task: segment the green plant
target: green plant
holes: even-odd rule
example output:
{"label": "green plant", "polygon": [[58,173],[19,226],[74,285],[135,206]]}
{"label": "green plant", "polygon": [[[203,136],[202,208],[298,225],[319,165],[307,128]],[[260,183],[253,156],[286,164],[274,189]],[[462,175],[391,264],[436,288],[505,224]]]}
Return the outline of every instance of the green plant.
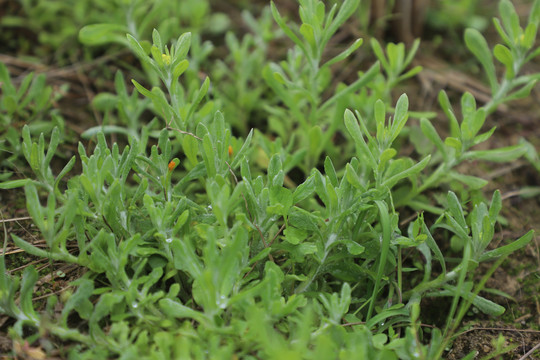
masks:
{"label": "green plant", "polygon": [[[471,189],[482,188],[488,182],[477,177],[457,173],[453,168],[463,161],[481,160],[495,162],[505,162],[513,160],[531,152],[530,146],[525,143],[491,150],[472,150],[474,146],[484,142],[492,136],[495,126],[485,133],[480,133],[488,115],[495,111],[500,104],[527,96],[538,79],[539,73],[517,76],[523,65],[537,55],[540,50],[533,50],[540,13],[540,3],[535,0],[526,30],[521,28],[513,5],[507,1],[500,1],[499,11],[503,20],[502,26],[498,19],[494,20],[497,30],[506,45],[497,44],[493,51],[496,58],[505,65],[505,74],[499,83],[496,78],[495,65],[486,41],[477,30],[469,29],[465,32],[465,44],[480,62],[486,73],[492,92],[492,100],[478,109],[474,97],[468,92],[461,97],[461,112],[463,119],[459,123],[445,92],[439,93],[439,104],[449,120],[449,136],[443,141],[431,123],[425,118],[421,119],[421,129],[423,134],[437,149],[442,158],[435,158],[431,165],[438,164],[428,177],[421,180],[421,186],[412,189],[400,204],[407,204],[417,209],[424,209],[441,213],[441,209],[434,208],[421,198],[413,199],[427,189],[445,182],[457,181],[466,185]],[[431,153],[434,148],[426,148],[425,153]]]}
{"label": "green plant", "polygon": [[135,90],[132,91],[131,96],[128,92],[122,72],[118,71],[114,80],[116,94],[104,92],[99,93],[93,100],[93,104],[95,108],[105,113],[103,125],[90,128],[83,133],[82,138],[88,138],[94,136],[100,131],[106,134],[114,133],[118,133],[126,135],[130,138],[139,138],[141,127],[143,121],[142,116],[143,112],[149,108],[150,99],[139,99],[139,93]]}
{"label": "green plant", "polygon": [[[316,165],[317,160],[324,151],[335,153],[340,150],[327,150],[331,145],[331,137],[340,126],[343,108],[342,101],[346,95],[357,91],[368,84],[378,72],[378,63],[374,64],[365,74],[360,73],[358,79],[348,86],[339,87],[333,91],[327,91],[331,84],[331,66],[344,60],[362,45],[362,40],[358,39],[341,53],[327,61],[323,62],[324,51],[329,41],[343,23],[353,14],[359,3],[355,0],[344,1],[339,7],[336,3],[327,11],[323,2],[312,0],[300,1],[299,13],[302,23],[296,32],[292,29],[294,25],[288,25],[282,17],[273,3],[271,4],[273,17],[284,33],[296,45],[287,53],[287,60],[279,63],[270,63],[263,71],[263,77],[267,84],[277,94],[277,99],[285,104],[286,108],[272,107],[268,127],[286,141],[298,142],[297,148],[308,150],[303,164],[299,164],[306,174]],[[292,119],[286,123],[280,120],[284,118]]]}
{"label": "green plant", "polygon": [[[429,120],[421,119],[419,129],[434,145],[417,159],[399,153],[399,145],[411,130],[408,96],[403,93],[393,106],[388,96],[410,61],[400,45],[388,45],[386,54],[374,43],[386,74],[379,78],[376,64],[350,86],[341,85],[326,99],[317,85],[330,83],[328,62],[321,64],[325,44],[357,6],[358,1],[348,0],[326,12],[322,1],[301,1],[300,37],[272,7],[273,16],[284,33],[296,43],[286,62],[268,65],[262,76],[276,95],[261,94],[276,121],[289,130],[274,140],[250,130],[244,139],[234,136],[229,113],[220,111],[220,106],[233,106],[231,99],[213,99],[209,78],[201,82],[194,74],[205,50],[190,58],[191,39],[199,51],[204,47],[199,37],[184,33],[171,43],[155,28],[149,47],[129,33],[126,41],[145,67],[150,90],[133,79],[136,90],[129,95],[121,72],[115,77],[117,95],[101,94],[95,104],[117,116],[127,128],[109,124],[86,132],[97,139],[95,148],[80,143],[77,150],[82,169],[64,182],[64,176],[75,168],[76,156],[57,174],[50,165],[61,135],[58,129],[52,131],[47,151],[44,135],[33,141],[29,127],[22,129],[22,151],[36,178],[0,182],[0,189],[24,187],[28,211],[46,244],[43,249],[14,234],[10,237],[16,245],[32,255],[78,265],[86,270],[65,294],[49,296],[44,312],[37,312],[31,299],[38,272],[31,266],[22,275],[6,273],[5,254],[0,259],[0,310],[17,321],[10,331],[13,339],[35,341],[43,331],[70,343],[69,356],[75,359],[114,358],[269,358],[441,359],[471,305],[491,316],[500,315],[505,309],[482,296],[487,280],[507,256],[531,242],[533,231],[500,246],[492,243],[503,202],[497,190],[489,203],[476,199],[468,203],[442,186],[454,179],[476,189],[486,184],[483,180],[458,173],[455,167],[464,160],[512,160],[526,152],[524,145],[492,150],[476,150],[472,147],[488,139],[495,129],[481,133],[489,109],[477,106],[472,94],[461,96],[462,122],[457,121],[445,92],[438,99],[450,122],[450,135],[443,141]],[[422,323],[422,299],[449,297],[450,301],[446,323],[426,338]],[[373,101],[370,119],[360,111],[345,110],[351,95],[358,95],[373,80],[382,85],[383,98]],[[257,36],[240,41],[228,34],[229,45],[236,56],[244,55]],[[402,223],[404,207],[429,210],[437,215],[417,213],[416,220]],[[105,133],[120,132],[128,137],[129,145],[108,144]],[[343,129],[350,146],[327,145],[338,129]],[[296,184],[287,174],[298,165],[307,175]],[[321,167],[316,167],[321,152],[343,151],[341,158],[326,157]],[[149,108],[159,120],[141,125],[140,114]],[[480,262],[493,264],[478,281]],[[260,63],[262,51],[245,60],[250,65]],[[329,63],[344,58],[358,46],[357,42]],[[221,86],[215,97],[232,92],[231,87]],[[460,246],[457,255],[448,250],[450,241]],[[441,201],[435,205],[428,198],[428,189]],[[231,81],[221,64],[222,81]],[[249,80],[240,79],[241,90]],[[154,75],[163,85],[150,81]],[[291,141],[297,135],[301,146]]]}
{"label": "green plant", "polygon": [[[90,1],[58,0],[19,0],[22,11],[20,15],[8,15],[3,18],[2,28],[8,31],[22,27],[35,34],[40,46],[31,46],[26,38],[14,36],[20,42],[16,46],[27,45],[36,56],[49,55],[52,48],[55,60],[61,64],[75,61],[81,50],[78,41],[90,46],[115,43],[126,44],[125,33],[130,33],[138,37],[142,34],[147,34],[151,28],[156,27],[166,36],[189,30],[220,32],[228,23],[228,19],[222,14],[210,14],[210,6],[208,1],[191,2],[191,1],[179,3],[160,0],[143,1],[139,0]],[[88,48],[83,51],[89,55]],[[6,39],[7,43],[13,39]]]}
{"label": "green plant", "polygon": [[425,18],[429,26],[442,31],[443,30],[449,31],[452,36],[457,36],[457,30],[460,28],[473,28],[479,31],[485,30],[489,23],[486,18],[487,17],[481,15],[479,10],[481,3],[477,0],[461,0],[455,1],[443,0],[443,1],[432,3]]}
{"label": "green plant", "polygon": [[41,74],[36,76],[32,72],[24,77],[17,88],[12,79],[6,66],[0,62],[0,82],[2,89],[0,96],[0,148],[1,159],[0,168],[7,170],[0,175],[0,180],[6,180],[12,175],[12,171],[18,166],[22,151],[20,132],[23,124],[29,124],[29,131],[35,134],[44,133],[49,134],[56,125],[63,134],[64,121],[52,104],[60,98],[61,93],[53,93],[52,87],[46,85],[45,75]]}
{"label": "green plant", "polygon": [[540,76],[538,73],[518,76],[522,67],[529,61],[540,54],[540,47],[535,49],[535,41],[540,21],[540,3],[535,1],[529,14],[527,25],[524,30],[519,23],[519,18],[512,3],[507,0],[499,1],[499,12],[502,22],[494,17],[494,25],[504,43],[495,45],[493,54],[497,60],[505,66],[505,74],[501,81],[497,81],[493,59],[485,38],[475,29],[467,29],[465,33],[465,42],[468,48],[479,61],[486,74],[492,93],[492,98],[489,103],[485,105],[486,113],[491,113],[502,103],[528,96],[531,90]]}
{"label": "green plant", "polygon": [[[163,336],[161,330],[178,328],[179,334],[195,336],[194,350],[202,343],[232,339],[233,348],[215,346],[211,354],[257,351],[268,356],[298,351],[289,347],[297,336],[307,336],[312,330],[306,325],[313,321],[319,324],[315,339],[326,339],[328,331],[342,333],[343,343],[328,343],[326,351],[335,351],[337,345],[345,351],[354,351],[346,338],[356,338],[370,329],[380,333],[409,319],[407,300],[424,296],[454,296],[456,304],[460,297],[492,315],[500,313],[500,307],[476,295],[482,284],[474,290],[467,282],[478,262],[502,257],[529,242],[532,232],[508,246],[486,252],[500,205],[500,196],[496,194],[489,209],[483,203],[471,213],[469,227],[455,195],[449,194],[449,212],[432,229],[443,227],[462,237],[466,244],[463,262],[446,272],[445,260],[421,217],[413,223],[409,237],[401,236],[397,224],[398,217],[384,190],[393,180],[377,192],[375,180],[366,190],[348,172],[360,162],[353,160],[342,179],[337,178],[331,162],[327,158],[324,176],[317,171],[292,193],[282,186],[283,173],[279,156],[272,157],[267,176],[251,179],[247,162],[233,161],[231,167],[218,165],[220,160],[209,162],[216,149],[204,145],[223,130],[224,122],[218,113],[197,151],[203,159],[174,185],[170,175],[177,170],[178,158],[169,162],[171,146],[167,129],[161,132],[159,146],[154,146],[149,156],[143,154],[135,143],[121,152],[116,145],[110,151],[102,134],[93,155],[88,156],[81,144],[79,152],[83,165],[83,173],[69,180],[67,190],[58,197],[51,193],[44,208],[39,204],[36,184],[25,182],[29,212],[48,243],[47,250],[41,250],[14,235],[14,242],[31,254],[79,264],[89,269],[85,277],[76,282],[77,290],[66,298],[61,318],[52,317],[44,324],[25,300],[21,308],[9,301],[18,284],[4,273],[1,283],[3,311],[18,319],[18,337],[21,325],[46,326],[53,334],[87,345],[85,356],[140,353],[141,357],[164,352],[173,354],[190,348],[176,348],[169,339],[157,348],[151,348],[146,339]],[[417,247],[429,260],[433,257],[442,264],[443,274],[431,280],[431,259],[427,263],[419,284],[408,290],[403,288],[401,266],[394,254],[410,246]],[[73,310],[88,323],[89,335],[67,326],[66,319]],[[200,177],[204,179],[207,196],[191,199],[185,188]],[[376,310],[381,288],[392,289],[386,301],[391,303],[395,293],[401,301],[392,307]],[[340,323],[344,316],[351,320],[365,320],[366,324],[347,334]],[[22,294],[26,297],[35,280],[36,273],[29,269],[24,275]],[[358,281],[352,289],[344,282],[340,297],[331,294],[336,282]],[[107,336],[98,324],[105,316],[115,323]],[[381,338],[375,348],[364,342],[363,351],[389,351]],[[227,174],[239,165],[244,179],[237,184]],[[405,343],[391,341],[388,347],[397,351],[414,340],[405,336]],[[242,347],[237,330],[247,327],[249,342]],[[292,203],[308,201],[316,208],[310,213]],[[131,170],[139,185],[132,189],[126,184]],[[98,287],[94,279],[105,275],[105,286]],[[67,251],[68,243],[78,247],[77,256]],[[324,205],[314,205],[315,193],[323,200]],[[183,319],[198,322],[197,330],[186,323]],[[293,330],[297,315],[301,332]],[[280,335],[269,330],[271,324],[278,327]],[[47,161],[38,155],[41,169]],[[278,336],[284,336],[292,342],[283,343]],[[348,117],[348,126],[354,128],[352,117]],[[87,301],[91,295],[98,303]],[[53,296],[49,309],[57,301]],[[357,299],[351,310],[351,298]],[[461,304],[459,316],[466,305]]]}
{"label": "green plant", "polygon": [[401,43],[396,44],[392,43],[388,43],[386,47],[386,57],[379,42],[373,37],[370,42],[371,46],[385,73],[385,79],[380,86],[381,90],[380,93],[376,93],[374,97],[378,99],[384,99],[386,103],[391,99],[391,95],[390,91],[396,87],[398,83],[414,76],[423,70],[421,66],[417,66],[407,71],[406,70],[412,61],[420,45],[420,40],[416,40],[411,46],[406,55],[405,52],[405,44]]}
{"label": "green plant", "polygon": [[256,19],[247,11],[242,12],[242,18],[249,27],[253,33],[245,35],[240,39],[233,32],[228,32],[224,38],[229,52],[228,56],[222,61],[218,61],[214,64],[211,75],[215,88],[215,97],[223,102],[222,109],[226,113],[232,126],[244,134],[248,132],[250,126],[254,127],[262,125],[263,121],[262,117],[268,105],[264,95],[269,91],[264,81],[260,81],[260,70],[264,65],[269,54],[268,43],[277,37],[278,32],[272,28],[273,22],[269,7],[265,9],[260,18]]}
{"label": "green plant", "polygon": [[[145,1],[135,0],[121,1],[116,5],[116,17],[112,16],[106,21],[102,21],[106,19],[101,12],[95,22],[81,28],[78,34],[79,41],[88,46],[119,44],[130,45],[129,39],[124,36],[127,33],[139,39],[152,28],[156,29],[167,38],[171,38],[175,34],[187,31],[195,31],[193,53],[193,62],[201,61],[211,50],[211,46],[208,42],[202,43],[199,34],[205,30],[216,33],[224,31],[228,24],[228,18],[222,14],[209,14],[209,1],[195,2],[191,1],[179,3],[161,0]],[[142,65],[150,84],[157,85],[159,81],[159,71],[154,72],[155,68],[144,62]],[[140,44],[146,53],[150,53],[150,43],[144,39]]]}

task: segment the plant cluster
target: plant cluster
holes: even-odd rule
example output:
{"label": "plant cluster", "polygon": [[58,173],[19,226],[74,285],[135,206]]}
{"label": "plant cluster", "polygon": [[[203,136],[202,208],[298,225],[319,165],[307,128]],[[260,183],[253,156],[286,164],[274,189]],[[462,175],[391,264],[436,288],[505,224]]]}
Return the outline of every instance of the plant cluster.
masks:
{"label": "plant cluster", "polygon": [[[485,70],[493,95],[489,104],[478,107],[472,94],[463,94],[458,118],[446,93],[440,92],[439,102],[449,121],[448,135],[444,140],[425,114],[410,112],[406,93],[393,104],[392,91],[402,81],[417,74],[422,68],[408,68],[420,43],[416,42],[407,52],[404,45],[369,42],[378,61],[347,84],[333,82],[334,64],[342,64],[363,44],[360,38],[329,59],[325,51],[334,34],[358,8],[360,0],[345,0],[328,8],[322,0],[299,0],[300,25],[288,22],[273,3],[258,22],[249,14],[242,15],[254,33],[241,38],[226,34],[229,57],[214,63],[215,84],[200,76],[200,67],[209,65],[212,46],[187,31],[173,40],[164,29],[153,29],[151,43],[141,40],[129,25],[89,24],[78,35],[88,45],[118,41],[128,46],[144,67],[130,94],[121,71],[115,77],[115,94],[99,94],[94,104],[108,116],[106,125],[89,129],[83,136],[97,140],[94,148],[79,142],[78,153],[57,174],[50,166],[63,132],[58,126],[50,133],[49,144],[43,134],[36,139],[28,125],[23,128],[20,150],[36,177],[3,181],[0,189],[24,188],[28,211],[47,246],[43,249],[12,233],[11,240],[29,254],[82,267],[87,271],[64,294],[49,296],[43,310],[38,312],[31,297],[39,273],[30,265],[20,277],[6,273],[5,256],[0,257],[0,311],[16,319],[10,335],[17,341],[34,341],[46,333],[71,343],[65,354],[74,359],[129,358],[358,359],[440,359],[471,305],[493,317],[502,314],[505,308],[480,295],[488,278],[507,256],[531,242],[533,231],[496,248],[492,244],[503,201],[497,190],[488,202],[477,193],[487,181],[458,172],[456,166],[465,161],[512,161],[532,149],[526,144],[481,151],[474,147],[490,138],[496,128],[484,131],[484,123],[499,104],[528,95],[540,74],[521,75],[521,67],[540,52],[533,47],[540,18],[540,1],[535,1],[526,28],[522,29],[511,2],[502,0],[496,27],[503,41],[491,51],[479,31],[467,30],[464,41]],[[10,88],[0,98],[9,120],[17,110],[31,114],[46,107],[45,94],[26,93],[31,77],[17,90]],[[446,324],[428,331],[422,325],[421,300],[440,297],[450,298]],[[273,35],[270,15],[293,45],[282,62],[265,61]],[[416,133],[427,139],[413,157],[402,155],[399,147]],[[274,137],[249,129],[262,115]],[[139,15],[147,7],[139,1],[121,2]],[[459,261],[450,261],[448,251],[450,241],[459,245]],[[107,142],[107,134],[122,134],[130,145]],[[498,81],[492,55],[505,66],[505,74]],[[404,221],[403,208],[419,212],[413,221]],[[489,270],[478,280],[479,263],[490,263]],[[146,29],[145,17],[134,20],[137,28]],[[156,116],[149,124],[141,119],[146,111]],[[71,173],[77,160],[82,164],[80,174]],[[418,125],[407,123],[411,116],[420,117]],[[0,68],[4,83],[9,83],[8,73]],[[335,141],[336,134],[342,134],[348,141]]]}
{"label": "plant cluster", "polygon": [[20,166],[21,142],[21,132],[23,125],[28,124],[28,130],[35,134],[50,134],[55,126],[60,133],[64,133],[64,120],[52,104],[61,97],[61,93],[54,93],[51,86],[46,85],[46,80],[43,74],[35,76],[33,72],[23,77],[18,87],[13,81],[6,66],[0,62],[0,81],[2,92],[0,96],[0,131],[3,135],[0,139],[0,167],[6,170],[0,174],[0,180],[6,180],[10,178],[15,170]]}
{"label": "plant cluster", "polygon": [[[222,14],[210,14],[210,1],[188,2],[174,2],[162,0],[111,0],[84,1],[68,0],[19,0],[17,6],[18,10],[4,16],[0,27],[3,31],[2,39],[6,45],[17,49],[29,51],[31,55],[51,57],[60,64],[72,62],[81,57],[81,51],[87,57],[91,57],[90,48],[81,48],[76,38],[85,44],[100,45],[111,41],[122,44],[126,43],[125,34],[129,33],[138,37],[145,35],[154,27],[168,37],[183,31],[210,31],[219,32],[227,26],[227,18]],[[34,38],[38,46],[28,40]],[[22,27],[25,37],[19,34]],[[109,46],[109,51],[114,50]]]}

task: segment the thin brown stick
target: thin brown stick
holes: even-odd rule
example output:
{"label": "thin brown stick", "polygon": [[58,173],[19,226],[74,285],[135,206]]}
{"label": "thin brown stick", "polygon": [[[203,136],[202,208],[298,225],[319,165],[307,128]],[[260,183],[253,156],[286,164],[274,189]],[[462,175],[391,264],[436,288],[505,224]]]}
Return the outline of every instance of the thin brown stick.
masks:
{"label": "thin brown stick", "polygon": [[[66,276],[70,273],[80,268],[77,264],[66,264],[62,266],[53,271],[53,270],[48,274],[39,279],[35,284],[39,286],[43,284],[48,283],[54,280],[54,278],[58,277],[54,274],[60,272]],[[49,266],[54,265],[50,263],[48,263],[37,270],[38,272]]]}
{"label": "thin brown stick", "polygon": [[35,245],[37,243],[43,243],[46,241],[44,240],[38,240],[36,236],[35,236],[18,222],[19,221],[15,221],[28,235],[34,239],[34,242],[31,244]]}
{"label": "thin brown stick", "polygon": [[29,220],[33,219],[31,217],[27,216],[28,217],[23,217],[7,219],[0,219],[0,223],[15,222],[20,221]]}
{"label": "thin brown stick", "polygon": [[415,213],[407,218],[401,221],[399,225],[402,226],[406,225],[407,224],[417,218],[419,214],[417,211],[416,213]]}
{"label": "thin brown stick", "polygon": [[272,239],[269,244],[271,246],[272,244],[280,233],[282,232],[286,225],[285,222],[280,228],[277,233],[276,233]]}
{"label": "thin brown stick", "polygon": [[533,354],[536,350],[540,349],[540,343],[539,343],[536,345],[521,357],[517,360],[524,360],[526,359]]}
{"label": "thin brown stick", "polygon": [[523,189],[518,189],[520,190],[515,190],[504,193],[501,197],[501,200],[505,200],[513,197],[520,196],[524,193]]}
{"label": "thin brown stick", "polygon": [[15,249],[17,250],[13,250],[7,251],[6,249],[6,253],[3,253],[3,249],[0,253],[0,256],[4,256],[20,253],[25,251],[21,249]]}
{"label": "thin brown stick", "polygon": [[68,286],[53,292],[40,296],[33,298],[32,301],[35,301],[50,297],[50,296],[59,294],[60,293],[70,288],[72,288],[72,286]]}
{"label": "thin brown stick", "polygon": [[[10,270],[5,271],[8,273],[13,273],[21,270],[29,266],[37,264],[42,262],[49,261],[49,259],[47,258],[43,258],[31,262],[27,264],[21,266],[17,268]],[[21,251],[23,251],[22,248]]]}
{"label": "thin brown stick", "polygon": [[[200,141],[202,141],[202,139],[194,134],[190,132],[184,131],[177,128],[171,127],[172,121],[173,121],[173,117],[171,117],[171,119],[167,122],[166,127],[167,130],[171,130],[176,131],[182,134],[191,136]],[[166,119],[165,115],[163,112],[161,113],[163,118]]]}
{"label": "thin brown stick", "polygon": [[194,134],[186,131],[185,131],[175,128],[169,126],[169,124],[168,123],[166,129],[176,131],[182,134],[191,136],[198,140],[202,141],[203,140]]}
{"label": "thin brown stick", "polygon": [[540,334],[540,330],[524,329],[519,329],[503,328],[483,327],[476,327],[467,330],[459,334],[456,338],[473,331],[506,331],[522,333],[533,333]]}
{"label": "thin brown stick", "polygon": [[[358,321],[360,322],[354,322],[342,324],[339,326],[345,327],[349,326],[364,325],[367,323],[363,321]],[[437,327],[433,325],[425,324],[421,323],[420,326],[425,327],[431,328],[435,328]],[[404,325],[397,324],[393,326],[395,326],[396,327],[408,325],[409,324],[402,324]]]}
{"label": "thin brown stick", "polygon": [[[103,63],[116,59],[121,55],[130,53],[130,50],[124,50],[111,54],[106,55],[89,62],[79,62],[63,68],[55,68],[43,64],[22,60],[18,58],[3,54],[0,54],[0,61],[13,66],[27,69],[29,68],[34,69],[36,74],[45,73],[48,78],[63,78],[75,75],[77,71],[87,71]],[[14,82],[19,81],[16,78]]]}

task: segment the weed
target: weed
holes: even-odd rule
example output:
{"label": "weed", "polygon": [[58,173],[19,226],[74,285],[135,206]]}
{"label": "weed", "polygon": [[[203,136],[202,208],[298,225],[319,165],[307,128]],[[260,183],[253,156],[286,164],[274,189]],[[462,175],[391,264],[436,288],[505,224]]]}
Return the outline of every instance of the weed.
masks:
{"label": "weed", "polygon": [[[130,30],[125,39],[113,35],[126,29],[105,24],[85,27],[80,34],[87,44],[115,41],[127,44],[144,66],[145,80],[132,80],[136,90],[129,94],[122,73],[116,73],[115,94],[102,94],[95,99],[100,108],[115,114],[120,123],[92,129],[85,134],[98,140],[93,150],[79,142],[78,157],[83,169],[60,187],[61,179],[74,168],[75,156],[56,174],[50,165],[62,131],[53,129],[47,148],[44,136],[33,137],[27,125],[22,130],[22,152],[36,177],[1,182],[0,189],[24,187],[28,211],[47,246],[42,249],[13,234],[10,239],[29,254],[81,266],[87,271],[72,284],[73,290],[59,298],[51,295],[43,312],[36,311],[31,299],[38,272],[29,266],[20,278],[7,275],[4,256],[0,257],[0,310],[16,320],[10,335],[19,342],[37,340],[39,333],[29,335],[22,328],[38,329],[75,344],[69,351],[70,358],[286,358],[439,359],[452,340],[471,306],[493,317],[503,314],[504,308],[480,295],[488,278],[507,256],[531,242],[533,231],[496,248],[492,243],[503,200],[497,190],[488,202],[476,199],[469,205],[441,186],[457,180],[471,189],[481,188],[487,181],[457,172],[456,166],[464,161],[512,161],[529,150],[526,145],[480,151],[473,147],[487,140],[495,130],[481,131],[488,116],[500,104],[528,94],[538,75],[518,75],[523,64],[539,52],[533,49],[540,9],[540,1],[536,1],[525,31],[516,22],[511,2],[501,0],[502,25],[497,28],[506,45],[495,46],[495,57],[505,65],[506,73],[499,83],[489,49],[480,33],[469,30],[464,39],[485,70],[493,93],[492,101],[480,108],[468,92],[461,97],[461,121],[455,115],[447,95],[442,91],[438,101],[449,120],[450,134],[444,141],[427,118],[420,119],[420,130],[433,145],[417,159],[400,154],[397,140],[405,137],[410,115],[408,95],[402,94],[394,105],[389,92],[401,81],[416,74],[421,68],[406,69],[417,49],[418,41],[407,54],[402,43],[383,46],[372,40],[371,45],[384,70],[376,63],[350,84],[331,87],[332,67],[359,49],[362,40],[356,40],[340,54],[325,61],[325,48],[336,32],[357,9],[359,0],[346,0],[329,8],[319,0],[300,0],[300,25],[288,23],[273,3],[269,10],[280,29],[294,44],[285,61],[264,64],[266,38],[262,32],[240,39],[227,34],[231,56],[215,68],[224,83],[214,92],[207,77],[201,80],[197,72],[210,51],[198,34],[184,33],[170,42],[161,30],[153,29],[151,45]],[[422,298],[450,298],[446,325],[424,338],[420,305]],[[248,129],[250,111],[268,111],[269,127],[279,136],[274,140]],[[453,263],[435,239],[453,239],[461,250],[461,257]],[[413,221],[400,226],[401,210],[406,207],[436,213],[435,217],[419,213]],[[117,143],[108,144],[105,133],[124,133],[130,144],[122,149]],[[352,99],[367,98],[370,109],[350,110]],[[143,111],[151,110],[158,120],[145,125],[139,119]],[[341,129],[350,142],[341,146],[331,139]],[[230,120],[235,104],[241,104],[246,117]],[[297,166],[306,175],[298,182],[287,175]],[[490,261],[490,269],[478,280],[475,269]],[[247,133],[243,139],[232,134],[231,125]],[[435,192],[438,205],[429,200],[427,191]],[[244,66],[250,77],[235,78]],[[412,253],[413,262],[404,261],[403,252]],[[497,352],[506,351],[501,340],[496,341]],[[257,65],[263,73],[255,79]],[[81,319],[76,327],[69,320]]]}

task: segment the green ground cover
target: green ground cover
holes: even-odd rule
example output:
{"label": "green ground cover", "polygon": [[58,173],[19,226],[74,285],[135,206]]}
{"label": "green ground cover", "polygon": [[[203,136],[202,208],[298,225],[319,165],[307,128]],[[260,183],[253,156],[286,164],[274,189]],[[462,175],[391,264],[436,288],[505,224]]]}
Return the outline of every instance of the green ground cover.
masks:
{"label": "green ground cover", "polygon": [[[479,1],[463,1],[433,5],[426,26],[446,11],[449,15],[437,25],[455,35],[452,41],[436,35],[428,43],[460,41],[459,28],[466,27],[459,50],[486,89],[483,97],[474,91],[436,91],[434,107],[418,107],[418,92],[406,90],[424,71],[416,59],[423,45],[419,39],[407,45],[370,35],[375,25],[369,25],[370,2],[301,0],[298,4],[217,4],[207,1],[21,1],[3,18],[4,48],[18,56],[0,59],[0,182],[4,239],[0,267],[0,327],[8,356],[33,358],[258,359],[421,359],[535,356],[538,328],[529,328],[530,340],[521,348],[502,329],[487,349],[457,348],[459,338],[486,319],[508,319],[510,305],[499,300],[516,298],[491,282],[514,255],[533,249],[532,257],[512,279],[521,279],[531,301],[538,286],[534,224],[512,224],[505,188],[478,169],[526,164],[529,173],[537,177],[540,166],[534,137],[515,136],[509,143],[501,142],[494,122],[500,110],[534,97],[540,70],[535,69],[536,38],[540,17],[540,0],[528,3],[525,17],[510,0],[499,1],[491,35],[484,35],[490,22],[478,14]],[[517,194],[536,198],[539,188],[520,186]],[[90,100],[84,111],[76,100],[77,90]],[[55,66],[57,70],[41,71],[40,66]],[[36,71],[13,73],[25,66]]]}

